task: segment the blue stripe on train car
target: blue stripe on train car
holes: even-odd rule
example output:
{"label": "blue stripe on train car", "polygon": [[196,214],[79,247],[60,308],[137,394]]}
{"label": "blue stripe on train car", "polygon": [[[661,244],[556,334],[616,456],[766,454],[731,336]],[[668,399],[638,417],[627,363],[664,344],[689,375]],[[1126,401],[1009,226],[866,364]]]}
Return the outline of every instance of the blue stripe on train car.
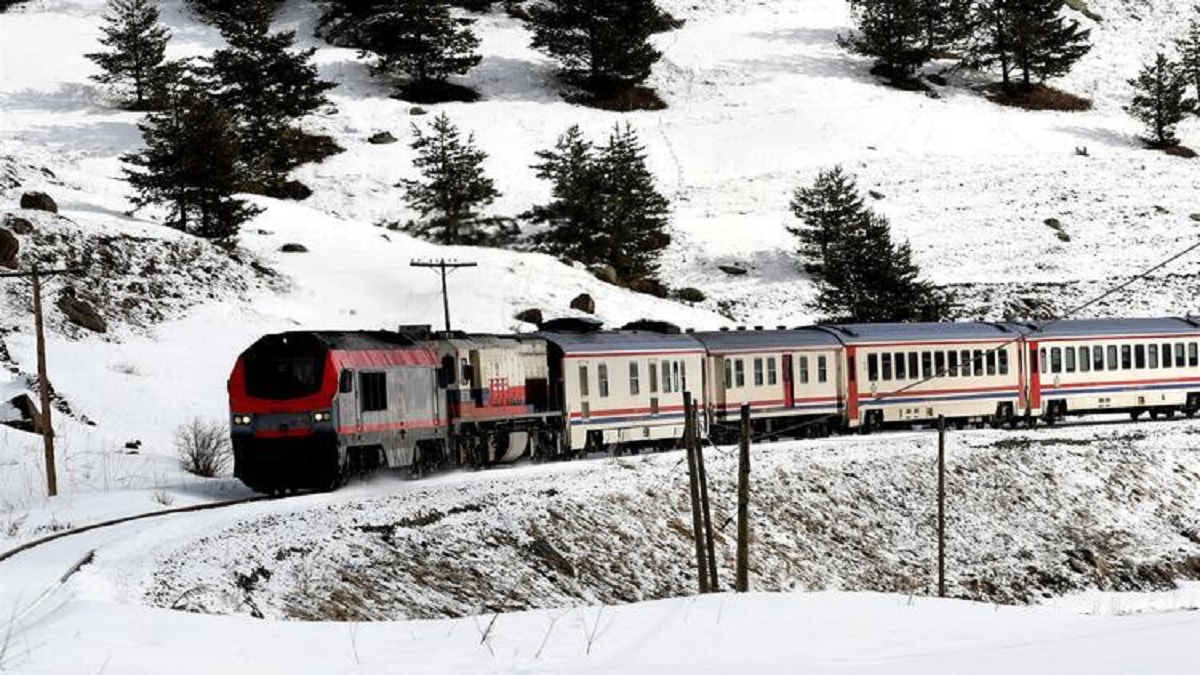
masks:
{"label": "blue stripe on train car", "polygon": [[570,421],[572,425],[587,425],[621,423],[632,422],[656,422],[670,420],[681,420],[685,417],[683,412],[654,415],[617,416],[609,417],[574,418]]}
{"label": "blue stripe on train car", "polygon": [[993,399],[1004,400],[1015,399],[1019,396],[1016,390],[1002,392],[986,392],[974,394],[945,395],[941,396],[890,396],[885,394],[882,399],[865,399],[860,401],[861,406],[882,406],[886,405],[928,402],[962,401],[967,400]]}
{"label": "blue stripe on train car", "polygon": [[1182,383],[1148,384],[1136,385],[1107,386],[1048,389],[1043,389],[1042,396],[1064,396],[1145,391],[1154,391],[1178,389],[1183,390],[1195,390],[1200,389],[1200,382]]}

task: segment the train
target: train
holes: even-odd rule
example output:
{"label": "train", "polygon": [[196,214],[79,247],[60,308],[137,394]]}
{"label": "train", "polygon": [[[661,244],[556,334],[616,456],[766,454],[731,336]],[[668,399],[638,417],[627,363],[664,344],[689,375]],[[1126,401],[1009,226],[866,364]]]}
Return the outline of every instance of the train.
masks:
{"label": "train", "polygon": [[830,324],[770,329],[760,327],[698,332],[647,319],[608,331],[592,320],[561,319],[544,323],[537,332],[509,335],[435,331],[426,326],[403,326],[394,331],[295,331],[263,336],[238,357],[228,383],[235,476],[260,493],[335,488],[349,476],[383,467],[406,468],[418,474],[449,467],[481,467],[528,458],[539,461],[606,452],[677,447],[684,435],[686,393],[698,407],[698,432],[718,442],[728,440],[745,405],[756,433],[794,437],[873,432],[891,427],[928,425],[941,418],[956,426],[1054,424],[1068,416],[1098,413],[1193,417],[1200,409],[1200,317],[1062,320],[1050,322],[958,322],[887,324]]}

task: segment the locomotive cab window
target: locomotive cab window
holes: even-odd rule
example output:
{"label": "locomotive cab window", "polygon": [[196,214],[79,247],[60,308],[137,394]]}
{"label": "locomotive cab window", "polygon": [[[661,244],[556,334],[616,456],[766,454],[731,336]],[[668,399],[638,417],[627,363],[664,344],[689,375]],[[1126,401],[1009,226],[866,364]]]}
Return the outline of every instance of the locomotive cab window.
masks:
{"label": "locomotive cab window", "polygon": [[347,370],[343,370],[340,376],[339,385],[339,393],[351,393],[353,390],[354,375],[353,371]]}
{"label": "locomotive cab window", "polygon": [[359,394],[360,408],[362,412],[382,411],[388,409],[388,402],[386,380],[386,373],[378,372],[368,372],[359,374]]}

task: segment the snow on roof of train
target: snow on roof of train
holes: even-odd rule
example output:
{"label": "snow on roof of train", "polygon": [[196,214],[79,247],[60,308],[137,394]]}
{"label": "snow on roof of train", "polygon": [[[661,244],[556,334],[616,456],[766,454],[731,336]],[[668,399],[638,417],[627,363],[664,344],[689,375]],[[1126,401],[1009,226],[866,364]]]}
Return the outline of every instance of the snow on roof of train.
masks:
{"label": "snow on roof of train", "polygon": [[600,331],[599,332],[573,333],[541,332],[532,334],[546,340],[562,349],[564,353],[583,353],[594,352],[601,353],[621,351],[703,351],[703,345],[690,334],[667,334],[643,331]]}

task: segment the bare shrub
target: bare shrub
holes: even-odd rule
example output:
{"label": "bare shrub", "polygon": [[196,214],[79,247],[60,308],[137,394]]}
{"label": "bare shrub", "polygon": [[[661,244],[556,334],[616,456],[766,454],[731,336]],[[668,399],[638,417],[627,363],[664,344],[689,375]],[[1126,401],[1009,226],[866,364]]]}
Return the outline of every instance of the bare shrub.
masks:
{"label": "bare shrub", "polygon": [[225,425],[217,422],[197,418],[177,428],[175,434],[175,445],[183,469],[192,474],[203,477],[215,477],[224,473],[230,465],[232,458],[228,429]]}

